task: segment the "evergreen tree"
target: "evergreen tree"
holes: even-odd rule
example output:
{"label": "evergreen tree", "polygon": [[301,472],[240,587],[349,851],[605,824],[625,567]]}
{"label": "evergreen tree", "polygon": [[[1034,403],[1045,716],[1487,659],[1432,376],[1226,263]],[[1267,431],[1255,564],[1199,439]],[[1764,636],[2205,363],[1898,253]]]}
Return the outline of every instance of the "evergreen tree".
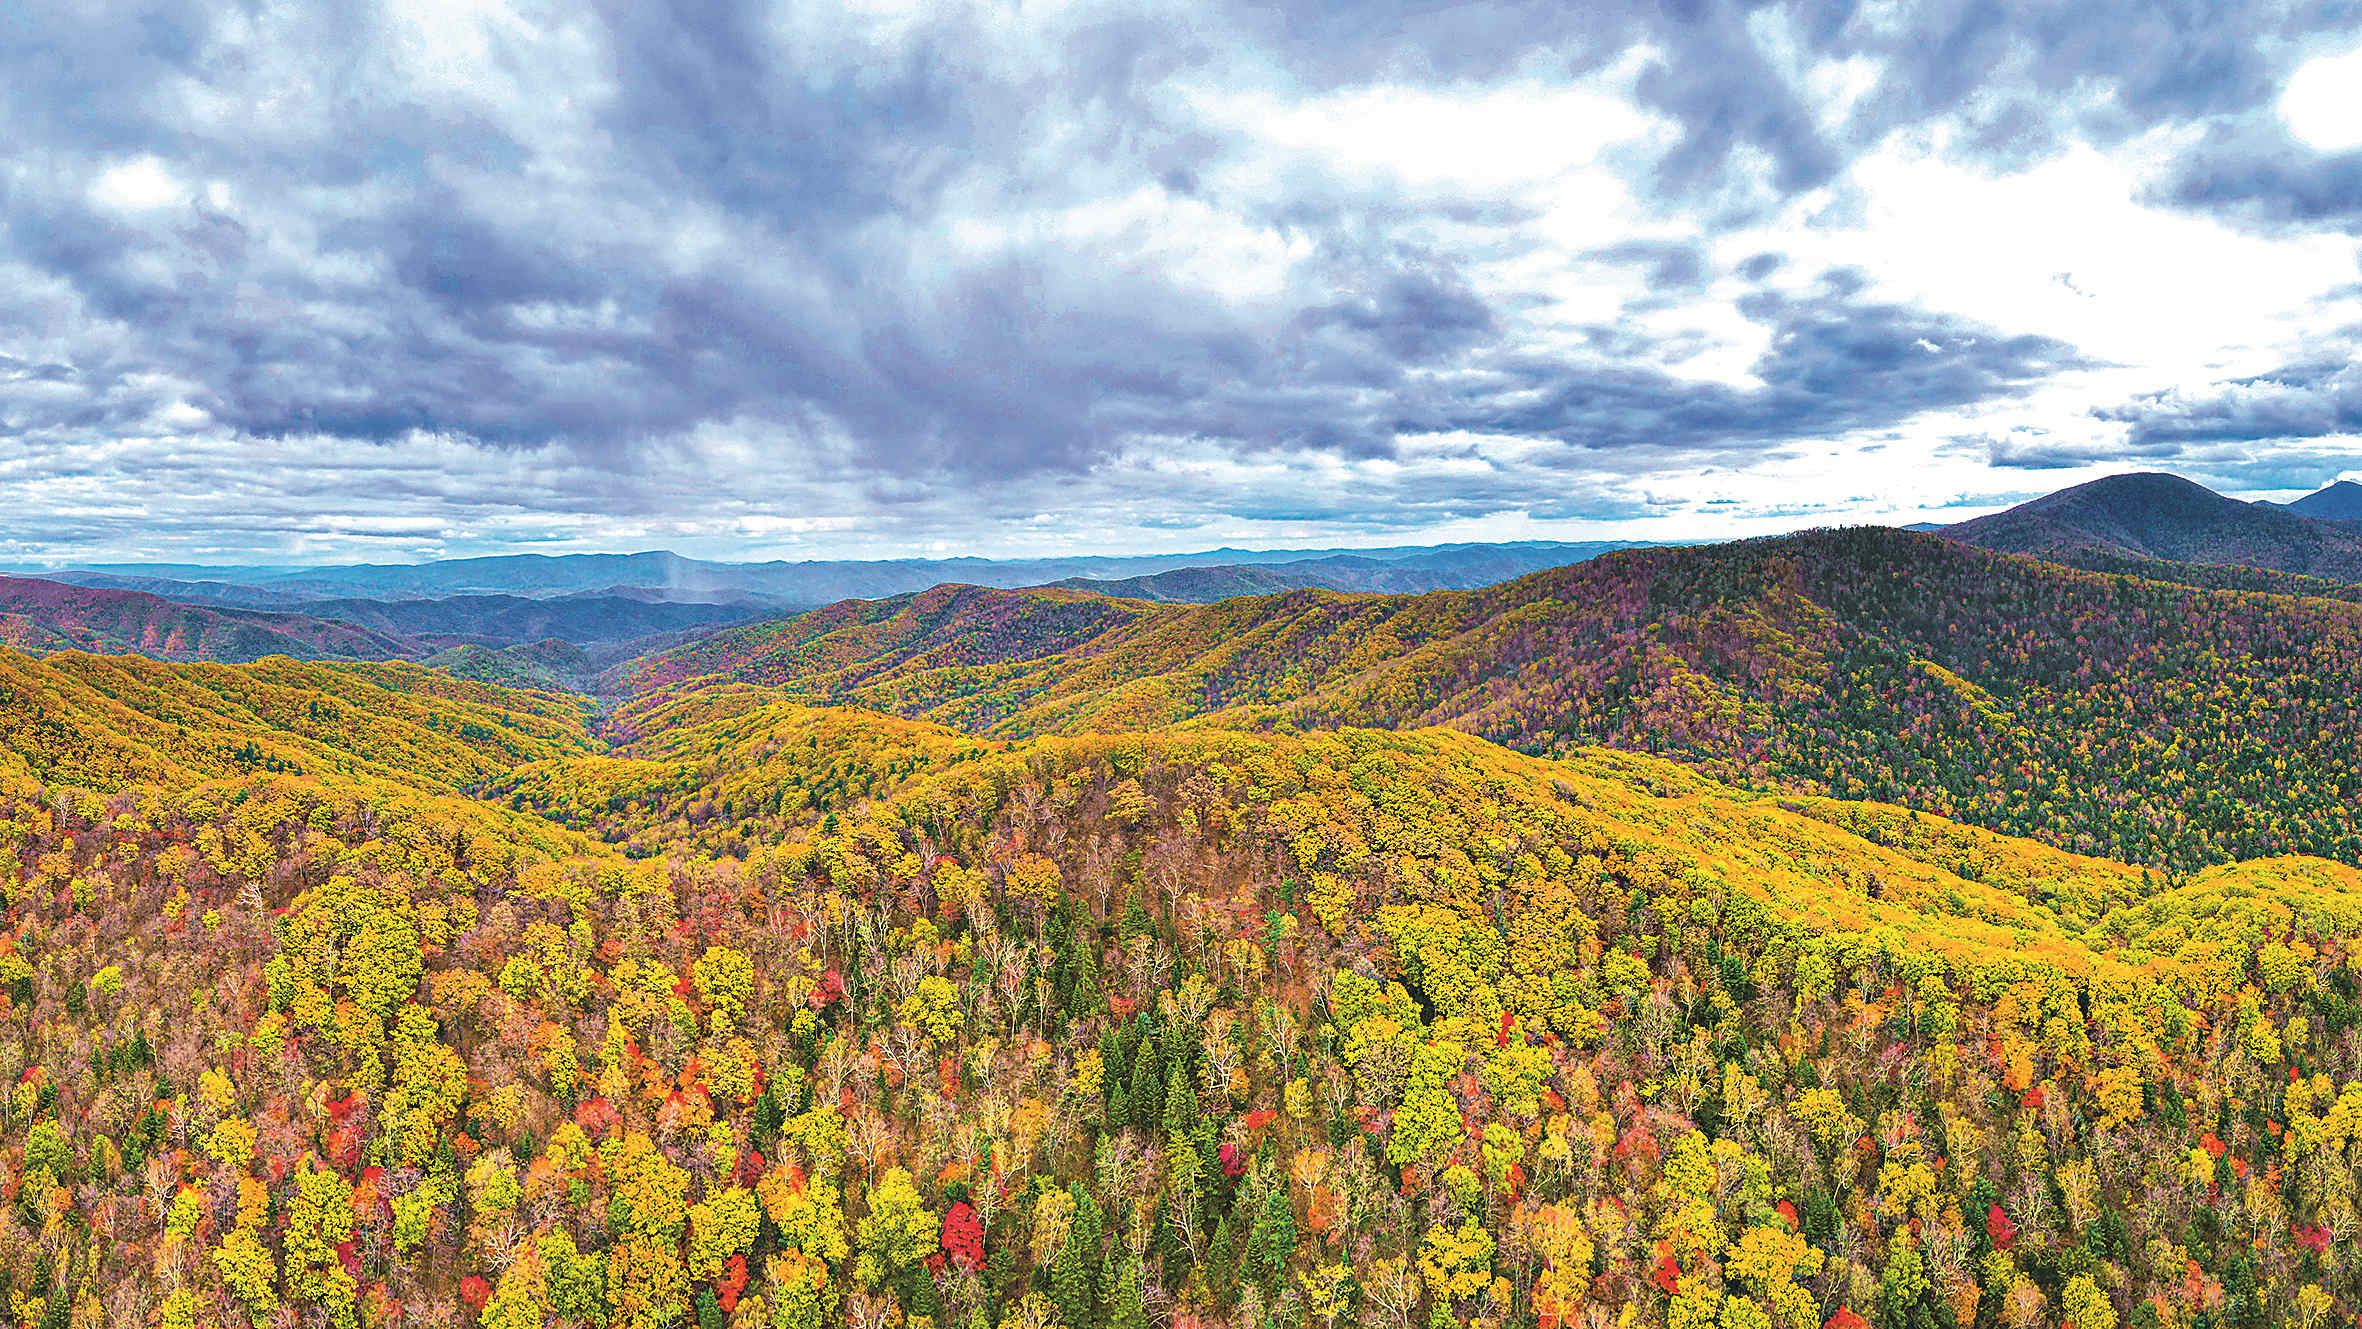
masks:
{"label": "evergreen tree", "polygon": [[1143,1272],[1141,1260],[1125,1249],[1120,1256],[1120,1271],[1110,1295],[1107,1324],[1109,1329],[1147,1329],[1148,1321],[1143,1295]]}
{"label": "evergreen tree", "polygon": [[1284,1275],[1297,1243],[1295,1216],[1285,1185],[1276,1182],[1267,1186],[1250,1234],[1246,1256],[1252,1270],[1260,1274],[1267,1290],[1276,1290]]}

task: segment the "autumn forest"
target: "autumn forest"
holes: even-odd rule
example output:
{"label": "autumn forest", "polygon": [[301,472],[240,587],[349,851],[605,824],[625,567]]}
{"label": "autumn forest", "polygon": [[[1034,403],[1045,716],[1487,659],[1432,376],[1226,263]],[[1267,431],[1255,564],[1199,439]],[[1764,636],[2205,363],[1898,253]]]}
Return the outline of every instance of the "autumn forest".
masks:
{"label": "autumn forest", "polygon": [[2361,606],[2300,579],[2260,590],[2212,567],[2137,558],[2072,567],[1903,531],[1850,530],[1715,547],[1626,551],[1484,588],[1387,596],[1301,588],[1204,604],[956,586],[753,621],[637,658],[601,692],[513,686],[410,660],[167,662],[126,655],[0,653],[0,1078],[0,1311],[17,1325],[982,1329],[1578,1329],[2234,1329],[2351,1324],[2362,1301],[2362,966]]}

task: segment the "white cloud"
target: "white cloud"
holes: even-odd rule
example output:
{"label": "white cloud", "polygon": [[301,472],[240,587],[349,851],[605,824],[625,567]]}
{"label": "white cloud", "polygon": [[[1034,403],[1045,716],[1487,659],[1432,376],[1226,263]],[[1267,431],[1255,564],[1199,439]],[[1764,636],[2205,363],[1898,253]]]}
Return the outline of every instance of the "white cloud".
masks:
{"label": "white cloud", "polygon": [[2318,233],[2259,234],[2146,200],[2173,144],[2161,137],[2108,151],[2078,143],[2023,170],[1993,170],[1945,153],[1943,143],[1899,134],[1853,165],[1836,187],[1853,206],[1829,210],[1829,190],[1795,201],[1771,225],[1721,238],[1717,249],[1729,259],[1770,247],[1788,255],[1788,280],[1801,285],[1839,267],[1865,273],[1881,298],[1958,315],[1998,329],[2060,337],[2094,360],[2121,368],[2086,388],[2085,409],[2119,393],[2263,372],[2355,318],[2354,284],[2362,274],[2351,239]]}
{"label": "white cloud", "polygon": [[153,156],[141,156],[106,167],[91,182],[89,192],[90,202],[103,210],[120,214],[140,214],[182,205],[189,200],[189,190],[163,161]]}
{"label": "white cloud", "polygon": [[[1634,104],[1616,85],[1628,83],[1637,59],[1600,78],[1570,85],[1527,81],[1456,89],[1379,83],[1304,97],[1211,88],[1194,91],[1189,100],[1204,120],[1255,141],[1274,155],[1268,166],[1274,172],[1311,167],[1345,178],[1418,191],[1444,191],[1456,197],[1518,195],[1601,164],[1618,148],[1664,132],[1666,125]],[[1586,174],[1593,184],[1622,195],[1623,184],[1611,174]]]}
{"label": "white cloud", "polygon": [[2279,112],[2293,136],[2318,152],[2340,152],[2362,147],[2362,45],[2349,50],[2315,57],[2298,67],[2286,83],[2279,101]]}
{"label": "white cloud", "polygon": [[[28,520],[0,536],[0,550],[409,556],[503,547],[679,546],[724,556],[1004,552],[1553,534],[1730,534],[1922,508],[2084,477],[1992,463],[2105,455],[2131,432],[2107,407],[2337,353],[2362,315],[2351,232],[2247,233],[2171,205],[2175,159],[2200,144],[2287,155],[2262,78],[2289,48],[2314,54],[2275,100],[2292,134],[2323,153],[2362,144],[2362,52],[2306,47],[2300,24],[2257,12],[2254,49],[2226,47],[2219,96],[2160,75],[2214,66],[2096,9],[2060,20],[2069,79],[2021,32],[1980,47],[1982,17],[1883,0],[1834,25],[1793,4],[1679,21],[1460,5],[1396,25],[1285,21],[1171,0],[908,0],[583,7],[538,0],[426,0],[323,10],[191,0],[187,43],[103,89],[56,85],[0,50],[0,120],[27,126],[0,267],[0,497]],[[2057,373],[2049,347],[2013,366],[1962,338],[2054,338],[2111,367]],[[1934,44],[1960,80],[1951,92],[1908,52]]]}

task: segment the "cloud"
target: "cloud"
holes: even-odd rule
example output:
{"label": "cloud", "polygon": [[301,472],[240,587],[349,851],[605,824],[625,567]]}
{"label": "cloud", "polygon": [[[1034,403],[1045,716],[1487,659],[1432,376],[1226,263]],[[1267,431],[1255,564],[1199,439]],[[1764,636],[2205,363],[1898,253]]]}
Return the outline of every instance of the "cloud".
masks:
{"label": "cloud", "polygon": [[459,552],[562,540],[812,553],[1333,533],[1762,517],[1858,508],[1860,474],[1975,493],[1987,469],[2192,455],[2276,427],[2326,437],[2352,407],[2338,376],[2246,382],[2351,319],[2361,188],[2306,89],[2353,29],[2351,6],[1850,4],[1233,6],[1106,0],[1040,6],[438,0],[434,4],[259,8],[223,0],[157,0],[140,7],[0,20],[0,111],[13,139],[0,194],[0,497],[36,517],[10,532],[20,557],[203,549],[218,557]]}
{"label": "cloud", "polygon": [[2245,443],[2362,435],[2362,365],[2348,345],[2346,353],[2283,366],[2269,373],[2241,378],[2193,392],[2173,390],[2150,394],[2100,414],[2129,425],[2129,439],[2136,445],[2200,443]]}
{"label": "cloud", "polygon": [[2221,213],[2250,226],[2265,228],[2348,228],[2362,222],[2362,150],[2324,153],[2294,141],[2280,125],[2266,123],[2240,129],[2218,128],[2182,157],[2159,192],[2178,206]]}
{"label": "cloud", "polygon": [[2277,106],[2293,138],[2320,153],[2340,153],[2362,147],[2362,45],[2353,49],[2316,56],[2302,64],[2287,78]]}

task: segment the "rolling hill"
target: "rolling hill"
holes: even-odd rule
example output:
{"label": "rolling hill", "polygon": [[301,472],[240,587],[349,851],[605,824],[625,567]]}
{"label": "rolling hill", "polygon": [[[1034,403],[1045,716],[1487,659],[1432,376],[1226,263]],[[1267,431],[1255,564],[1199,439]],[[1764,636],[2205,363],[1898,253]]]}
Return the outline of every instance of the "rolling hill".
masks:
{"label": "rolling hill", "polygon": [[294,601],[289,611],[317,618],[334,620],[440,646],[461,643],[502,646],[554,639],[579,645],[634,641],[741,621],[761,612],[749,605],[667,600],[646,594],[591,592],[537,598],[514,595],[460,595],[429,599],[346,599]]}
{"label": "rolling hill", "polygon": [[1945,535],[1979,547],[2070,563],[2092,554],[2131,555],[2181,563],[2242,565],[2351,583],[2362,582],[2362,531],[2267,504],[2241,502],[2169,474],[2137,474],[2108,477],[2039,498],[2011,509],[1946,528]]}
{"label": "rolling hill", "polygon": [[2328,1325],[2362,1307],[2350,1246],[2362,1152],[2362,606],[2319,577],[2085,546],[2099,573],[1912,532],[1865,529],[1610,555],[1479,588],[1387,595],[1304,588],[1202,604],[957,584],[729,628],[637,663],[614,706],[472,679],[576,676],[620,644],[466,645],[411,661],[206,663],[0,651],[0,1285],[24,1325],[768,1326],[1679,1326],[1802,1329]]}
{"label": "rolling hill", "polygon": [[184,604],[142,592],[76,586],[39,579],[0,577],[0,643],[34,653],[74,650],[108,653],[134,652],[161,659],[239,661],[280,654],[302,659],[390,659],[422,653],[418,645],[397,635],[356,624],[302,614],[218,608]]}
{"label": "rolling hill", "polygon": [[[2312,858],[2265,858],[2171,878],[1885,804],[1729,788],[1660,758],[1593,748],[1529,757],[1453,730],[1165,728],[994,741],[728,682],[643,698],[600,751],[568,704],[395,665],[208,665],[0,655],[1,1028],[11,1110],[0,1116],[0,1268],[31,1324],[409,1323],[674,1329],[679,1325],[1030,1324],[1260,1323],[1274,1304],[1339,1324],[1964,1325],[2197,1323],[2243,1328],[2324,1319],[2362,1293],[2338,1251],[2361,1158],[2362,872]],[[93,767],[88,752],[170,747],[175,760]],[[74,1258],[50,1260],[41,1230],[73,1231]]]}
{"label": "rolling hill", "polygon": [[0,648],[0,774],[14,773],[106,792],[142,784],[184,786],[263,772],[358,780],[371,784],[447,790],[473,784],[525,762],[590,750],[587,707],[574,696],[496,688],[406,662],[327,663],[272,659],[242,665],[168,663],[137,656],[101,656],[70,652],[40,660]]}
{"label": "rolling hill", "polygon": [[1391,597],[1304,591],[1203,605],[1154,606],[1070,592],[948,588],[735,628],[641,662],[630,686],[655,697],[694,679],[722,678],[776,687],[808,702],[859,705],[994,736],[1152,728],[1196,718],[1231,725],[1447,725],[1541,754],[1599,743],[1676,757],[1726,779],[1884,799],[2130,861],[2177,867],[2298,850],[2357,862],[2362,849],[2362,607],[2348,601],[2222,590],[2070,569],[1917,533],[1861,528],[1690,549],[1627,551],[1480,590]]}

